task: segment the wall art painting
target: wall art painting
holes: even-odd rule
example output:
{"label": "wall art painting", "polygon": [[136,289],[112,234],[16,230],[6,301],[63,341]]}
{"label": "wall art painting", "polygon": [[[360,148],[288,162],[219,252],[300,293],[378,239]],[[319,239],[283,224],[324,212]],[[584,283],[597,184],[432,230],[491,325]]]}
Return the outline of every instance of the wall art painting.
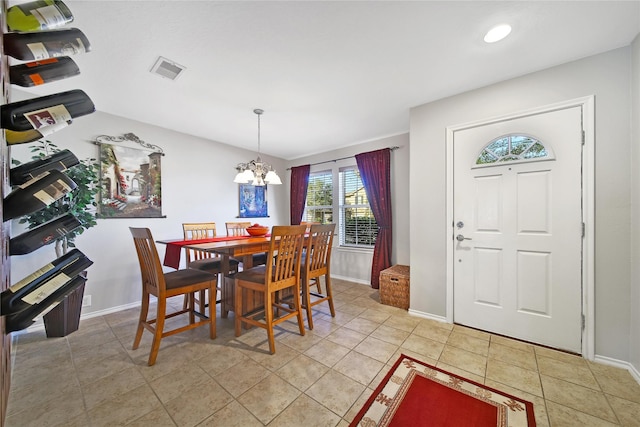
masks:
{"label": "wall art painting", "polygon": [[268,217],[267,196],[267,186],[256,186],[249,184],[239,184],[239,218],[247,218]]}
{"label": "wall art painting", "polygon": [[[98,205],[98,218],[162,218],[161,165],[162,150],[157,146],[145,143],[132,134],[126,134],[122,137],[99,136],[96,140],[100,147],[101,181],[101,193]],[[131,142],[143,145],[143,149],[132,146]]]}

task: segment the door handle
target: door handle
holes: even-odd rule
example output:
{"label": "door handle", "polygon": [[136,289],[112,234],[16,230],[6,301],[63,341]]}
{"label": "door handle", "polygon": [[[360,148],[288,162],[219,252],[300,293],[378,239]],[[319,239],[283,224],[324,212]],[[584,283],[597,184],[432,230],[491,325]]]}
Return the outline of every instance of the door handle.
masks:
{"label": "door handle", "polygon": [[461,234],[459,234],[456,236],[456,240],[460,242],[464,241],[465,240],[473,240],[470,238],[465,237]]}

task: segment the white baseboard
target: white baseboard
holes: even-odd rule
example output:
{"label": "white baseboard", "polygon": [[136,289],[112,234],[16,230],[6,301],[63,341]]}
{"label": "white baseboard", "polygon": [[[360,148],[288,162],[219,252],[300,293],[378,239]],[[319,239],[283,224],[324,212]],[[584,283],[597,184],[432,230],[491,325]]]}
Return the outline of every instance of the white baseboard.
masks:
{"label": "white baseboard", "polygon": [[[604,356],[596,355],[594,358],[594,362],[600,363],[611,366],[627,370],[640,385],[640,371],[632,364],[628,362]],[[444,323],[448,323],[445,316],[438,316],[433,314],[410,309],[408,309],[409,314],[419,317],[436,321]]]}
{"label": "white baseboard", "polygon": [[[137,300],[137,302],[127,304],[119,306],[112,307],[107,309],[101,310],[96,311],[85,314],[81,314],[80,320],[88,319],[122,311],[130,308],[134,308],[139,307],[141,302]],[[44,325],[42,317],[36,319],[35,323],[24,330],[16,332],[17,334],[26,333],[44,330]]]}
{"label": "white baseboard", "polygon": [[[88,319],[105,315],[122,311],[127,309],[140,307],[141,301],[136,302],[110,308],[89,313],[85,315],[81,315],[81,319]],[[153,302],[153,296],[150,301]]]}
{"label": "white baseboard", "polygon": [[414,316],[432,320],[437,321],[443,323],[448,323],[446,317],[442,316],[438,316],[430,313],[428,313],[410,309],[408,311],[410,315],[414,315]]}
{"label": "white baseboard", "polygon": [[[105,315],[114,313],[131,308],[139,307],[141,302],[137,300],[137,302],[126,304],[92,312],[85,314],[81,314],[80,320],[88,319]],[[23,330],[15,332],[14,335],[18,335],[24,333],[34,332],[44,330],[44,324],[41,316],[35,319],[35,323],[27,328]],[[356,279],[349,277],[341,276],[332,274],[332,278],[353,282],[360,284],[370,285],[370,281],[363,279]],[[151,301],[153,301],[155,297],[151,297]]]}
{"label": "white baseboard", "polygon": [[331,276],[332,279],[338,279],[361,284],[370,285],[370,281],[369,280],[361,279],[356,279],[354,278],[337,275],[336,275],[332,273]]}
{"label": "white baseboard", "polygon": [[[640,371],[634,365],[629,362],[624,361],[604,356],[595,355],[594,362],[600,363],[619,368],[626,369],[640,385]],[[140,306],[140,301],[96,311],[81,315],[80,320],[92,318],[114,313],[128,309],[135,308]],[[448,323],[445,316],[440,316],[425,312],[410,309],[407,311],[411,315],[444,323]],[[35,324],[24,330],[16,332],[13,335],[43,330],[45,325],[40,317]],[[331,275],[337,279],[345,280],[362,284],[370,284],[365,280],[361,280],[345,277]]]}
{"label": "white baseboard", "polygon": [[640,371],[634,366],[631,363],[611,358],[605,356],[595,355],[594,362],[596,362],[611,366],[628,370],[634,379],[640,384]]}

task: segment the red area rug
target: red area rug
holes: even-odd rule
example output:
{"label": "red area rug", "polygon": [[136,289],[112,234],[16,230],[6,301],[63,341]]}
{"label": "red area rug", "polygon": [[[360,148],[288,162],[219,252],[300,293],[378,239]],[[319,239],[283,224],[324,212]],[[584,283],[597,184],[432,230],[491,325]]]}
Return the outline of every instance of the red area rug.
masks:
{"label": "red area rug", "polygon": [[373,427],[390,426],[485,427],[536,427],[532,403],[437,368],[405,355],[401,356],[353,420],[349,426]]}

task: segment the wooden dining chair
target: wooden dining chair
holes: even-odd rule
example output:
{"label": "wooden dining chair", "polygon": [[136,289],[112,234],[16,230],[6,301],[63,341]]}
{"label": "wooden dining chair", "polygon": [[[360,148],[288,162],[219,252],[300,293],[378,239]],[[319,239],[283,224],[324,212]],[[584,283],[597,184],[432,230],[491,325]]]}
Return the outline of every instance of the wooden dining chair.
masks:
{"label": "wooden dining chair", "polygon": [[315,224],[322,224],[318,222],[301,221],[303,222],[300,222],[300,225],[305,225],[306,227],[306,231],[304,231],[308,234],[310,230],[310,227]]}
{"label": "wooden dining chair", "polygon": [[[223,274],[232,274],[238,271],[239,262],[234,259],[230,259],[230,271],[223,273],[221,268],[222,262],[222,258],[209,252],[189,248],[185,248],[186,256],[186,264],[187,268],[195,269],[218,275]],[[182,223],[184,240],[201,240],[216,237],[216,226],[215,222],[202,222],[198,223]],[[198,304],[200,313],[204,314],[206,305],[205,291],[199,291],[199,297],[195,299],[195,303]],[[189,295],[185,295],[185,300],[182,308],[187,309]],[[217,284],[222,282],[220,277]]]}
{"label": "wooden dining chair", "polygon": [[[247,236],[248,232],[245,230],[252,225],[251,222],[244,221],[242,222],[225,222],[228,237],[229,236]],[[266,255],[267,254],[263,253],[252,254],[253,266],[264,265],[266,262]]]}
{"label": "wooden dining chair", "polygon": [[[306,221],[302,221],[301,220],[300,225],[305,225],[306,227],[306,229],[305,234],[308,235],[310,231],[311,225],[316,224],[322,224],[319,222],[312,222]],[[304,255],[303,257],[301,263],[301,267],[305,266],[304,265]],[[304,248],[303,246],[303,254],[304,254],[306,249],[306,244]],[[321,290],[321,289],[318,285],[318,292],[322,291]]]}
{"label": "wooden dining chair", "polygon": [[[267,330],[270,353],[275,354],[274,326],[293,317],[297,317],[300,334],[305,336],[305,331],[300,300],[300,266],[305,230],[304,224],[296,226],[276,226],[272,227],[270,244],[267,259],[274,260],[265,265],[255,267],[238,272],[235,276],[235,337],[241,336],[242,323],[260,327]],[[263,307],[249,312],[243,312],[244,290],[261,294],[264,302]],[[293,296],[291,305],[280,302],[275,294],[286,289],[290,289]],[[278,316],[274,318],[274,308]]]}
{"label": "wooden dining chair", "polygon": [[[309,228],[308,236],[306,240],[305,248],[301,270],[301,281],[302,307],[306,310],[309,329],[313,329],[312,307],[324,302],[328,302],[331,316],[335,318],[335,313],[332,293],[330,271],[331,256],[333,241],[335,230],[335,224],[312,224]],[[325,293],[322,292],[321,279],[324,275]],[[311,291],[313,284],[317,289],[316,293]]]}
{"label": "wooden dining chair", "polygon": [[[153,335],[153,340],[148,361],[149,366],[154,365],[159,351],[161,339],[175,334],[201,326],[209,326],[211,339],[216,338],[216,321],[215,310],[211,310],[208,317],[195,311],[193,293],[204,290],[208,291],[210,308],[215,306],[213,296],[216,290],[217,275],[194,269],[185,269],[164,273],[152,235],[148,228],[136,228],[130,227],[137,253],[141,272],[142,294],[141,309],[137,329],[132,349],[136,350],[140,343],[144,329],[149,330]],[[172,297],[190,294],[188,308],[167,314],[167,299]],[[165,320],[183,314],[188,314],[189,323],[184,326],[165,331]],[[157,298],[156,318],[148,318],[150,299],[151,294]],[[195,315],[202,319],[196,323]]]}

